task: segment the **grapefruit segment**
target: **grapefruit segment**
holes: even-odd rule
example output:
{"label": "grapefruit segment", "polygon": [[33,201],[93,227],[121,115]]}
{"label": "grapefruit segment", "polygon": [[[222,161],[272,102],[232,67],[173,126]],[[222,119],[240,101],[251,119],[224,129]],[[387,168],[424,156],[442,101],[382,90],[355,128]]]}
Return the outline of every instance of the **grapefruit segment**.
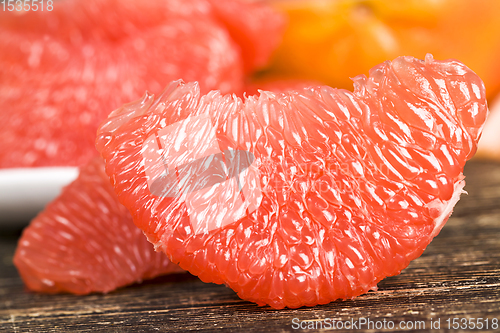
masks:
{"label": "grapefruit segment", "polygon": [[27,287],[34,291],[51,293],[66,292],[77,294],[87,294],[93,292],[108,292],[120,287],[168,273],[183,272],[179,267],[171,263],[163,253],[156,252],[140,230],[134,226],[130,213],[118,201],[104,171],[104,164],[101,158],[96,157],[85,166],[81,168],[79,177],[64,189],[60,196],[48,205],[45,210],[38,215],[23,232],[14,256],[14,263]]}
{"label": "grapefruit segment", "polygon": [[[99,129],[96,146],[106,161],[106,169],[120,201],[131,211],[135,224],[144,231],[150,241],[174,262],[207,282],[224,283],[236,291],[241,298],[276,308],[308,306],[354,297],[373,289],[382,278],[397,274],[422,253],[447,220],[464,186],[462,167],[475,151],[482,124],[488,112],[484,87],[472,71],[456,60],[436,61],[429,54],[424,61],[405,56],[376,66],[369,77],[356,77],[354,93],[323,86],[306,87],[277,93],[263,91],[244,100],[213,91],[203,96],[197,84],[174,82],[158,97],[147,94],[141,100],[114,111]],[[235,175],[214,167],[206,173],[179,172],[179,166],[188,161],[193,153],[208,157],[228,149],[248,151],[254,158],[246,173]],[[176,198],[155,195],[149,186],[152,166],[165,173],[172,174],[181,194]],[[148,138],[155,137],[160,142],[169,128],[186,129],[177,131],[169,146],[155,147]],[[220,179],[203,190],[189,192],[187,184],[208,183],[214,176]],[[156,150],[156,161],[143,152]],[[433,167],[428,169],[419,164],[420,159]],[[457,107],[455,100],[459,101],[471,109]],[[451,136],[454,131],[460,131],[460,140]],[[455,91],[447,87],[457,85],[463,88]],[[195,122],[201,117],[206,121],[202,124]]]}

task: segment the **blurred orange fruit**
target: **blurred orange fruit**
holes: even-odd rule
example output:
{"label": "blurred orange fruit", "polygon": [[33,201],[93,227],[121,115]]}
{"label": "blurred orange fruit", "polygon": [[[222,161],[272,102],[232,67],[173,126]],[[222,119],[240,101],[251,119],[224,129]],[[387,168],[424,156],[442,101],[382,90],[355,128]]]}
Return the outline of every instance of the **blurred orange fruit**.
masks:
{"label": "blurred orange fruit", "polygon": [[320,80],[327,84],[338,87],[352,88],[352,81],[348,79],[360,73],[367,73],[371,67],[385,60],[408,54],[423,59],[426,53],[431,53],[439,59],[454,58],[460,60],[473,70],[483,79],[489,98],[500,90],[500,62],[496,59],[500,58],[500,0],[403,0],[397,1],[375,0],[270,0],[279,9],[285,11],[289,17],[289,25],[280,48],[276,53],[269,75],[291,75],[305,79]]}

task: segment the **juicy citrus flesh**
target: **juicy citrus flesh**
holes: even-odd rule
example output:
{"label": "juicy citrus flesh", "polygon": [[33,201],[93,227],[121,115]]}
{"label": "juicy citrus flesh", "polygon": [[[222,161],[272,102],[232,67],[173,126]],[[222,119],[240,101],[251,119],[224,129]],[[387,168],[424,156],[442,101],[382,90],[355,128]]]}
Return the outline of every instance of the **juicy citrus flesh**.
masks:
{"label": "juicy citrus flesh", "polygon": [[64,189],[60,196],[48,205],[45,210],[38,215],[23,232],[18,244],[14,258],[14,262],[24,282],[30,290],[49,293],[66,292],[77,294],[87,294],[93,292],[108,292],[120,287],[168,273],[182,272],[180,268],[169,261],[166,255],[156,252],[143,234],[134,224],[128,210],[119,203],[105,172],[103,160],[96,157],[80,170],[80,176]]}
{"label": "juicy citrus flesh", "polygon": [[[397,274],[421,254],[449,217],[464,185],[462,172],[465,162],[475,154],[477,141],[487,114],[484,85],[478,76],[456,60],[436,61],[429,54],[423,61],[404,56],[378,65],[370,71],[370,77],[355,77],[354,92],[318,86],[280,93],[264,92],[243,100],[214,91],[202,96],[196,83],[173,82],[157,99],[150,95],[113,112],[99,129],[96,146],[106,161],[106,169],[120,201],[131,211],[135,223],[155,246],[165,252],[172,261],[207,282],[224,283],[236,291],[241,298],[275,308],[311,306],[354,297],[375,288],[380,279]],[[245,150],[255,155],[252,174],[239,194],[228,178],[210,191],[189,192],[182,198],[153,195],[149,186],[167,164],[180,165],[205,152],[223,151],[227,148]],[[243,217],[233,220],[225,218],[241,208],[245,208]],[[189,181],[177,168],[179,185],[188,187]],[[214,175],[198,173],[195,179],[208,182]]]}
{"label": "juicy citrus flesh", "polygon": [[[0,76],[0,120],[3,125],[0,135],[0,168],[63,165],[81,166],[95,154],[94,142],[97,126],[114,109],[126,102],[139,98],[145,91],[160,92],[170,81],[180,79],[199,82],[203,92],[218,89],[228,93],[242,91],[244,78],[243,71],[263,64],[277,44],[283,23],[282,16],[262,5],[233,1],[231,9],[246,12],[240,28],[235,22],[230,26],[219,19],[218,8],[205,0],[157,0],[142,2],[138,1],[94,0],[67,0],[58,2],[51,11],[25,12],[18,16],[8,12],[0,13],[0,62],[2,69]],[[263,30],[267,28],[267,45],[257,45],[257,37]],[[240,44],[243,40],[247,41],[246,47],[254,53],[242,55]],[[258,25],[253,30],[246,28],[256,22],[267,21],[276,23]],[[236,41],[231,38],[231,33],[240,36]],[[256,19],[250,22],[252,13],[256,13]],[[246,36],[252,32],[255,36]]]}
{"label": "juicy citrus flesh", "polygon": [[293,90],[298,90],[314,86],[323,85],[318,81],[295,79],[287,77],[273,77],[275,78],[261,80],[255,79],[251,82],[247,83],[245,87],[245,96],[258,95],[260,91],[271,91],[274,93],[279,93],[288,91]]}

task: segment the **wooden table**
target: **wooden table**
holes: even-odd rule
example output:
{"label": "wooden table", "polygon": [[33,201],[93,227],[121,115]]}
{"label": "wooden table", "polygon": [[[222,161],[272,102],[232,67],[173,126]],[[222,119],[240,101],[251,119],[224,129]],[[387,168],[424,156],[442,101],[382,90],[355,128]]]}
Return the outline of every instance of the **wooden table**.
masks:
{"label": "wooden table", "polygon": [[[18,232],[0,228],[0,331],[11,332],[150,332],[199,330],[203,331],[268,332],[296,331],[294,327],[316,325],[355,325],[351,331],[380,331],[385,322],[386,331],[410,331],[409,327],[422,331],[448,331],[448,325],[469,328],[482,322],[483,331],[500,331],[493,323],[500,321],[500,164],[474,161],[468,163],[465,171],[468,195],[463,195],[452,216],[437,238],[430,244],[424,254],[399,275],[379,282],[379,290],[348,301],[339,301],[323,306],[279,311],[240,300],[232,290],[220,285],[206,284],[187,274],[165,277],[119,290],[106,295],[75,296],[71,295],[44,295],[27,292],[12,263]],[[436,329],[439,322],[440,330]]]}

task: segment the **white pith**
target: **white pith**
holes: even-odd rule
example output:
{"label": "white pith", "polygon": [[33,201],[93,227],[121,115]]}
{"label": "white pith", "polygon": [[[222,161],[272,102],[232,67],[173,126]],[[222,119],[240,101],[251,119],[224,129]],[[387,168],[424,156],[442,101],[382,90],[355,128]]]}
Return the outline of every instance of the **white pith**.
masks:
{"label": "white pith", "polygon": [[[439,200],[434,201],[427,204],[427,207],[432,208],[441,208],[442,212],[439,217],[435,219],[435,225],[431,235],[431,239],[438,235],[438,234],[448,219],[452,212],[454,207],[459,200],[462,193],[467,193],[463,189],[465,185],[465,181],[462,173],[454,184],[454,192],[452,198],[447,201],[443,202]],[[440,207],[435,207],[438,205]]]}

